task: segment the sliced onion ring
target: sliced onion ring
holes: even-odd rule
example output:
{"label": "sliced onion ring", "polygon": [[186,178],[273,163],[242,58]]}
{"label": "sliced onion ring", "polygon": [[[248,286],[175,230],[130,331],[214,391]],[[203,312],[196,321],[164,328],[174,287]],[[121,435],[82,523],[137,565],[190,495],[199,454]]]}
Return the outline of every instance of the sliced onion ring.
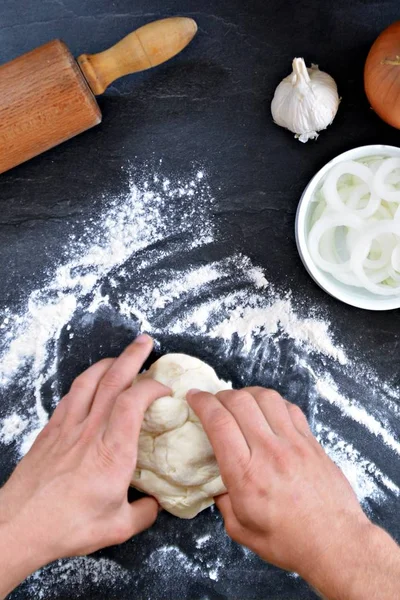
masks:
{"label": "sliced onion ring", "polygon": [[400,244],[397,244],[394,248],[391,255],[391,266],[395,272],[396,271],[400,276]]}
{"label": "sliced onion ring", "polygon": [[366,183],[356,186],[350,191],[348,200],[345,205],[352,210],[358,210],[360,201],[364,196],[370,193],[368,185]]}
{"label": "sliced onion ring", "polygon": [[[334,166],[328,173],[315,194],[314,200],[318,200],[318,211],[314,210],[308,238],[308,246],[312,260],[321,269],[329,273],[339,281],[346,285],[363,288],[374,294],[381,296],[400,295],[400,158],[393,158],[377,156],[358,161],[348,161]],[[377,193],[376,184],[381,193]]]}
{"label": "sliced onion ring", "polygon": [[[327,176],[322,188],[327,204],[333,209],[343,212],[349,212],[365,218],[373,215],[379,207],[381,202],[379,197],[372,188],[373,174],[370,168],[354,161],[346,161],[333,167]],[[352,209],[344,203],[337,188],[337,184],[340,177],[347,174],[350,174],[359,178],[365,183],[370,193],[370,197],[365,207],[361,209]]]}
{"label": "sliced onion ring", "polygon": [[372,270],[376,270],[381,269],[389,264],[391,259],[394,243],[392,234],[386,235],[387,234],[383,234],[376,236],[373,241],[378,241],[381,249],[381,256],[377,259],[371,259],[367,256],[364,261],[364,267],[368,268]]}
{"label": "sliced onion ring", "polygon": [[384,161],[378,169],[373,177],[373,188],[376,194],[386,201],[400,203],[400,190],[396,190],[393,186],[385,182],[385,180],[390,173],[396,169],[400,168],[400,158],[396,158],[392,157]]}
{"label": "sliced onion ring", "polygon": [[380,207],[378,209],[374,215],[374,218],[383,220],[384,219],[392,219],[393,215],[388,208],[387,208],[381,203]]}
{"label": "sliced onion ring", "polygon": [[329,261],[325,260],[321,255],[320,250],[320,242],[323,235],[330,230],[342,226],[351,228],[360,229],[363,224],[363,220],[353,214],[346,213],[342,215],[329,214],[322,217],[315,223],[310,232],[308,240],[308,246],[310,254],[315,264],[320,268],[325,271],[333,274],[347,272],[351,269],[349,260],[341,263]]}
{"label": "sliced onion ring", "polygon": [[392,279],[396,282],[399,282],[400,284],[400,273],[399,273],[396,271],[390,266],[388,267],[389,277]]}
{"label": "sliced onion ring", "polygon": [[337,273],[335,273],[334,277],[340,282],[350,286],[361,288],[363,287],[363,285],[354,274],[350,271],[349,272]]}
{"label": "sliced onion ring", "polygon": [[379,270],[367,270],[366,268],[365,272],[368,278],[372,283],[377,284],[378,284],[384,281],[390,277],[390,269],[389,265],[386,265],[386,266]]}
{"label": "sliced onion ring", "polygon": [[[390,295],[395,295],[400,293],[400,285],[393,287],[373,282],[364,269],[364,262],[370,250],[370,246],[373,239],[380,235],[391,233],[400,236],[400,223],[388,220],[384,220],[370,227],[364,234],[360,236],[353,248],[350,260],[351,269],[358,279],[367,290],[374,294],[389,296]],[[388,268],[388,277],[390,276]]]}

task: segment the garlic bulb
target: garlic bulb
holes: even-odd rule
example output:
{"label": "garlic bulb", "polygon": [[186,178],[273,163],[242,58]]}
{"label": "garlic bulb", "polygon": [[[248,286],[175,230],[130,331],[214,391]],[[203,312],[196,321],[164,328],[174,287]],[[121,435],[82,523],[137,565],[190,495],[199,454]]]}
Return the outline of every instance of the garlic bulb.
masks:
{"label": "garlic bulb", "polygon": [[293,71],[290,75],[283,79],[276,89],[271,106],[272,116],[275,123],[292,131],[302,143],[318,137],[318,131],[322,130],[332,123],[337,111],[340,100],[338,95],[336,83],[332,77],[326,73],[319,70],[315,64],[308,70],[303,58],[295,58],[292,63]]}

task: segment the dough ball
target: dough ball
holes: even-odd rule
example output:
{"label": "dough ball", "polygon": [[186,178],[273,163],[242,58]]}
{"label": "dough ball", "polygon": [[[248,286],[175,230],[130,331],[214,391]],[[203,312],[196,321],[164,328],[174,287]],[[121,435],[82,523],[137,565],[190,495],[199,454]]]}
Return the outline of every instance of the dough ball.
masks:
{"label": "dough ball", "polygon": [[156,400],[149,408],[146,412],[141,430],[153,433],[157,433],[157,434],[181,427],[187,420],[189,411],[189,407],[186,401],[177,398],[169,397],[163,397]]}
{"label": "dough ball", "polygon": [[231,389],[231,385],[219,379],[211,367],[199,359],[183,354],[167,354],[154,363],[147,372],[140,375],[135,379],[151,378],[164,384],[173,390],[171,396],[158,399],[147,410],[140,434],[137,467],[131,483],[135,487],[155,497],[164,509],[181,518],[191,518],[212,504],[214,497],[226,491],[222,481],[212,448],[201,424],[186,402],[186,394],[189,389],[195,388],[215,394],[222,390]]}

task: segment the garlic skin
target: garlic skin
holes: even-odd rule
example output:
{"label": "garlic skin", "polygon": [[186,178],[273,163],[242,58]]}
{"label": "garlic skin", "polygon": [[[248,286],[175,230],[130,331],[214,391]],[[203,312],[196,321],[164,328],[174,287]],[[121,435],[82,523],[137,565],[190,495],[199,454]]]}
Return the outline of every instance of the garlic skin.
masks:
{"label": "garlic skin", "polygon": [[272,117],[275,123],[292,131],[299,140],[304,143],[311,139],[315,139],[319,136],[317,132],[327,128],[332,122],[337,112],[340,100],[338,95],[336,83],[332,77],[319,69],[317,65],[312,65],[311,69],[307,69],[303,58],[294,58],[292,65],[293,71],[290,75],[283,79],[276,89],[271,106]]}

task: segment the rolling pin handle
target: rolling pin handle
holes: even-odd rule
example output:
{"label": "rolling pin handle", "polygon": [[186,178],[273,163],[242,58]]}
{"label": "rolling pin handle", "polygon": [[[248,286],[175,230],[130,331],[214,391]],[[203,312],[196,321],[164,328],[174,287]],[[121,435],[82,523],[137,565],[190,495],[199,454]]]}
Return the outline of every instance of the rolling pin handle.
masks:
{"label": "rolling pin handle", "polygon": [[95,95],[102,94],[109,85],[120,77],[154,67],[170,59],[184,49],[193,38],[197,31],[197,24],[193,19],[184,17],[173,17],[152,22],[129,34],[114,46],[98,54],[84,54],[76,59],[91,89]]}

